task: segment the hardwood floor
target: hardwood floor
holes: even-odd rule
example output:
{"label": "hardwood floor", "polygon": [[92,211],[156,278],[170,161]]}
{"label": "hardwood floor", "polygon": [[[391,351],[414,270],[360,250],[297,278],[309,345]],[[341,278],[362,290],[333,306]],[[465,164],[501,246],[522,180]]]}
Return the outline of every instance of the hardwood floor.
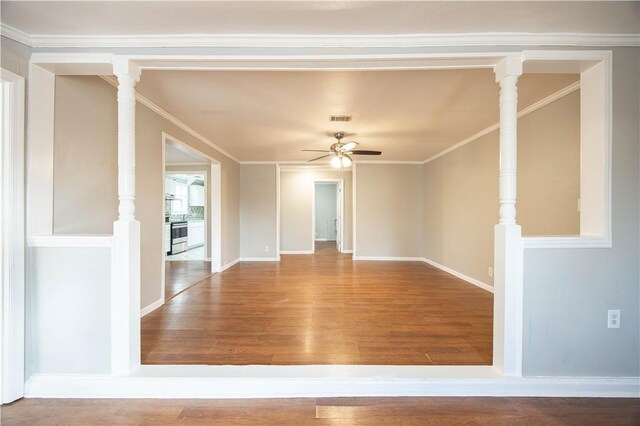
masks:
{"label": "hardwood floor", "polygon": [[181,292],[212,275],[210,261],[198,261],[194,260],[182,261],[172,260],[174,261],[165,261],[165,301],[171,299]]}
{"label": "hardwood floor", "polygon": [[352,425],[442,425],[446,424],[527,425],[636,425],[640,423],[640,405],[636,399],[562,398],[330,398],[310,399],[215,400],[152,400],[26,399],[0,408],[2,426],[33,425],[165,425],[173,424],[214,425]]}
{"label": "hardwood floor", "polygon": [[339,254],[331,243],[317,245],[316,255],[287,255],[279,262],[242,262],[222,273],[214,275],[175,297],[163,306],[142,319],[142,363],[147,364],[269,364],[288,365],[299,364],[490,365],[492,361],[492,325],[493,295],[488,292],[421,262],[390,262],[352,261],[351,255]]}

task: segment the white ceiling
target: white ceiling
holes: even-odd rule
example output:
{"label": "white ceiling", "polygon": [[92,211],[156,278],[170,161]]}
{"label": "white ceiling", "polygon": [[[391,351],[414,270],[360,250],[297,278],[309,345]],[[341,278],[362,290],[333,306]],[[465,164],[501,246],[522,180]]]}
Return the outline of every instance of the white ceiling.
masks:
{"label": "white ceiling", "polygon": [[192,164],[210,164],[209,160],[184,146],[178,144],[166,143],[165,146],[165,164],[169,165]]}
{"label": "white ceiling", "polygon": [[[381,71],[144,71],[136,88],[143,95],[242,161],[299,161],[314,158],[314,153],[303,153],[301,149],[326,149],[334,140],[330,135],[338,130],[352,135],[345,139],[360,142],[360,149],[383,150],[383,156],[358,158],[392,161],[422,161],[490,126],[499,121],[498,99],[499,89],[491,69],[469,70]],[[579,80],[576,74],[525,74],[519,81],[519,109],[524,108]],[[350,123],[331,123],[328,116],[336,114],[353,115]]]}
{"label": "white ceiling", "polygon": [[39,1],[1,1],[2,22],[31,35],[132,35],[155,34],[289,34],[312,35],[477,33],[481,32],[638,34],[640,7],[638,2],[561,2],[500,2],[478,1],[467,2],[355,1],[219,1],[150,1],[146,2],[106,1]]}

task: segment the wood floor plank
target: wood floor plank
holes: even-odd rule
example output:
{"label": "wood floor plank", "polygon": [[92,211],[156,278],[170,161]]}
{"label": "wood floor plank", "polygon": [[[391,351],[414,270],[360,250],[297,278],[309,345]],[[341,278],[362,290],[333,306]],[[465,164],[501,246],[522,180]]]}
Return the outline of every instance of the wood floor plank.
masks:
{"label": "wood floor plank", "polygon": [[178,424],[205,425],[361,425],[441,425],[445,424],[522,425],[636,425],[640,423],[640,404],[638,399],[582,398],[464,398],[457,397],[417,398],[397,398],[245,399],[192,400],[176,399],[25,399],[0,407],[0,421],[3,426],[40,425],[168,425]]}
{"label": "wood floor plank", "polygon": [[199,282],[211,276],[211,261],[181,261],[173,260],[171,261],[165,261],[165,301],[172,298]]}
{"label": "wood floor plank", "polygon": [[[333,243],[317,243],[315,255],[283,255],[281,262],[242,262],[220,274],[213,275],[168,301],[165,305],[142,319],[142,360],[144,364],[293,364],[490,365],[492,361],[493,295],[422,262],[386,262],[352,261],[352,255],[338,253]],[[176,265],[174,276],[182,280],[189,272],[177,272],[181,262],[168,262]]]}

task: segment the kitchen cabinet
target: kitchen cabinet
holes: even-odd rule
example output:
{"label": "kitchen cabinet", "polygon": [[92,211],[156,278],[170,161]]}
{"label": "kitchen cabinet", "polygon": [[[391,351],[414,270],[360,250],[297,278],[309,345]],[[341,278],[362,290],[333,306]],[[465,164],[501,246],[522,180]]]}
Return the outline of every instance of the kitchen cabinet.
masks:
{"label": "kitchen cabinet", "polygon": [[165,195],[169,195],[174,196],[175,194],[175,182],[173,179],[169,178],[165,178]]}
{"label": "kitchen cabinet", "polygon": [[205,206],[205,195],[204,186],[198,185],[189,185],[189,206]]}
{"label": "kitchen cabinet", "polygon": [[187,244],[188,248],[198,247],[204,245],[205,237],[205,221],[189,221],[188,224],[188,242]]}

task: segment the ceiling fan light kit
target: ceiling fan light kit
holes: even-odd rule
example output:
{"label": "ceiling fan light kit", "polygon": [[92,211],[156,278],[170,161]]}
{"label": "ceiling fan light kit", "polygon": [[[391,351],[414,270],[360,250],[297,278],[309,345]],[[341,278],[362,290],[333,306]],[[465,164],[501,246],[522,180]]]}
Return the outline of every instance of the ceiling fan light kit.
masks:
{"label": "ceiling fan light kit", "polygon": [[351,155],[381,155],[381,151],[365,150],[353,150],[358,146],[357,142],[352,141],[345,143],[340,142],[345,135],[343,132],[336,132],[334,135],[338,142],[331,145],[329,150],[302,150],[308,152],[327,152],[327,154],[307,161],[310,162],[316,161],[327,157],[331,157],[330,161],[330,165],[335,168],[345,168],[350,167],[353,162]]}

